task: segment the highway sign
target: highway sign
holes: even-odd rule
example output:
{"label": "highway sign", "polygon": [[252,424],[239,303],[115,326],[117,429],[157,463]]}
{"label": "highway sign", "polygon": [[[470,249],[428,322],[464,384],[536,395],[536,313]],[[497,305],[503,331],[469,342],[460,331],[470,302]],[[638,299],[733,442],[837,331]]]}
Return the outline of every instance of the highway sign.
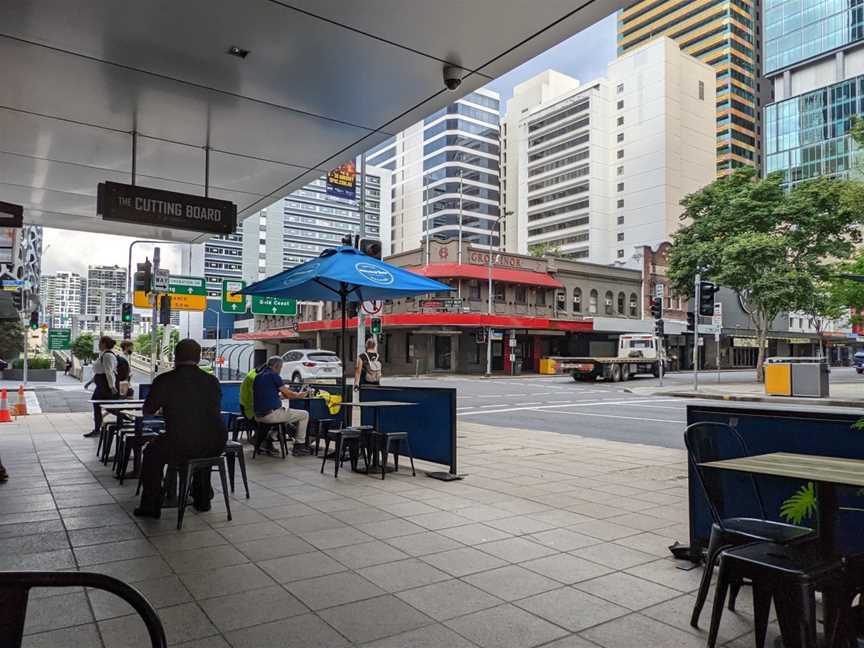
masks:
{"label": "highway sign", "polygon": [[201,296],[206,298],[207,294],[205,280],[203,277],[186,276],[176,276],[172,275],[169,279],[168,292],[173,295],[178,294]]}
{"label": "highway sign", "polygon": [[48,333],[48,351],[59,350],[67,350],[71,348],[71,329],[50,329]]}
{"label": "highway sign", "polygon": [[297,309],[296,300],[269,296],[259,296],[253,295],[251,302],[251,313],[260,315],[293,316],[297,315]]}
{"label": "highway sign", "polygon": [[[167,290],[171,297],[171,309],[181,311],[205,311],[207,307],[207,295],[205,279],[200,277],[170,275]],[[134,291],[133,296],[133,305],[138,308],[151,308],[152,304],[147,294],[142,291]]]}
{"label": "highway sign", "polygon": [[223,313],[232,313],[234,314],[245,313],[246,309],[246,298],[244,295],[234,294],[245,288],[245,281],[224,279],[222,282],[221,303],[221,309]]}
{"label": "highway sign", "polygon": [[16,291],[21,290],[24,286],[24,280],[16,279],[11,280],[2,280],[1,284],[4,291]]}

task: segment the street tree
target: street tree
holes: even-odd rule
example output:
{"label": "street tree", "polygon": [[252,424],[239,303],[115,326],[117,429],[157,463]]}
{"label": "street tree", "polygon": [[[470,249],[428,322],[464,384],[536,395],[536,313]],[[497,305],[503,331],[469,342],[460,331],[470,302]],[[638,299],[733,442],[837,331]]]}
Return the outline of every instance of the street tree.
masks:
{"label": "street tree", "polygon": [[25,329],[22,323],[17,320],[0,321],[0,358],[11,360],[21,354],[23,350]]}
{"label": "street tree", "polygon": [[753,168],[738,169],[730,176],[717,180],[682,200],[684,226],[674,234],[670,257],[670,277],[678,293],[692,295],[695,275],[732,289],[738,293],[755,332],[758,346],[757,379],[762,380],[767,335],[774,319],[784,311],[806,311],[812,308],[814,291],[831,276],[831,262],[849,257],[860,238],[858,227],[862,194],[859,183],[845,180],[824,178],[802,182],[790,190],[785,190],[779,173],[760,179]]}
{"label": "street tree", "polygon": [[73,356],[79,359],[82,363],[86,364],[92,361],[97,356],[94,352],[94,337],[92,333],[82,333],[72,341],[70,350]]}

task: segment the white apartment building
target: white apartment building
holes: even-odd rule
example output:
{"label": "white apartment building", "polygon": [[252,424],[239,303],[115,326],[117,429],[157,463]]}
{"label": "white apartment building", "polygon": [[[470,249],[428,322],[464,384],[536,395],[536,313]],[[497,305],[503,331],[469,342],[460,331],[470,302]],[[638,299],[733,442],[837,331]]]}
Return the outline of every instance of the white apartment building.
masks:
{"label": "white apartment building", "polygon": [[52,275],[44,275],[40,278],[41,286],[40,292],[44,322],[52,328],[71,328],[74,319],[78,317],[84,312],[82,306],[86,298],[86,279],[77,273],[66,271],[59,271]]}
{"label": "white apartment building", "polygon": [[102,328],[110,331],[113,324],[118,329],[121,322],[121,312],[126,293],[126,268],[118,266],[98,266],[88,266],[88,272],[86,296],[86,314],[89,316],[87,326],[90,330],[98,330]]}
{"label": "white apartment building", "polygon": [[715,77],[711,67],[682,52],[673,40],[663,37],[621,56],[607,66],[607,77],[585,84],[550,70],[516,87],[502,124],[503,158],[507,219],[506,250],[523,254],[536,250],[597,263],[641,267],[633,253],[646,245],[654,247],[667,240],[680,225],[680,199],[715,179]]}
{"label": "white apartment building", "polygon": [[373,148],[367,155],[368,163],[392,172],[392,192],[383,195],[382,202],[390,201],[390,228],[383,236],[385,256],[417,248],[429,236],[433,238],[461,238],[482,246],[499,246],[498,219],[500,211],[499,182],[499,134],[500,98],[497,93],[481,89],[469,94]]}

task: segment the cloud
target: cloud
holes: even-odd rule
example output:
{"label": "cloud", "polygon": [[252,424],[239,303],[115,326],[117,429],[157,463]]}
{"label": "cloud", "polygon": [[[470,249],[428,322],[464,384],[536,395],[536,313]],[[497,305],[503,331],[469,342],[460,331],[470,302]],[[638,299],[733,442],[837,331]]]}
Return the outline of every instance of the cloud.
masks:
{"label": "cloud", "polygon": [[[118,265],[125,268],[128,262],[129,246],[135,238],[103,234],[98,234],[50,228],[45,228],[42,261],[42,274],[52,274],[58,271],[76,272],[86,277],[89,265]],[[181,250],[183,246],[170,243],[157,244],[160,249],[161,267],[166,267],[174,274],[187,274],[181,271]],[[136,244],[133,250],[132,264],[144,261],[145,255],[152,259],[154,244]]]}

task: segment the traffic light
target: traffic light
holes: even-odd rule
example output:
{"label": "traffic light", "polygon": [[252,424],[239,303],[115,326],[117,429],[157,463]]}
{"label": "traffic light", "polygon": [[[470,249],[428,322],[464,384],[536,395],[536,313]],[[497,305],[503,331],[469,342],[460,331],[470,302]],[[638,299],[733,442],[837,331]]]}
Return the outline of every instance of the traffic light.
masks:
{"label": "traffic light", "polygon": [[148,257],[144,263],[137,264],[137,271],[134,275],[134,290],[143,292],[150,293],[152,288],[152,265]]}
{"label": "traffic light", "polygon": [[364,238],[359,241],[359,250],[363,253],[371,257],[378,259],[382,259],[382,248],[381,241],[376,239],[370,239]]}
{"label": "traffic light", "polygon": [[687,312],[687,332],[691,332],[695,331],[695,314],[692,312]]}
{"label": "traffic light", "polygon": [[371,330],[372,335],[377,336],[381,334],[382,329],[382,325],[381,318],[376,317],[371,319],[370,332]]}
{"label": "traffic light", "polygon": [[663,306],[663,301],[661,297],[655,297],[651,299],[650,312],[654,319],[658,320],[662,318]]}
{"label": "traffic light", "polygon": [[171,302],[170,295],[164,294],[160,296],[159,305],[159,324],[166,325],[170,324],[171,312]]}
{"label": "traffic light", "polygon": [[129,323],[133,322],[133,304],[129,303],[123,303],[121,309],[121,321],[124,323]]}
{"label": "traffic light", "polygon": [[665,331],[664,326],[664,320],[660,319],[655,320],[654,333],[655,337],[663,337]]}
{"label": "traffic light", "polygon": [[712,316],[714,311],[714,295],[720,288],[711,282],[700,282],[699,291],[699,315],[706,316]]}
{"label": "traffic light", "polygon": [[123,338],[127,340],[131,339],[133,331],[132,328],[132,324],[124,322],[122,328]]}
{"label": "traffic light", "polygon": [[38,311],[32,311],[30,314],[29,323],[29,327],[33,330],[39,329],[39,315]]}

